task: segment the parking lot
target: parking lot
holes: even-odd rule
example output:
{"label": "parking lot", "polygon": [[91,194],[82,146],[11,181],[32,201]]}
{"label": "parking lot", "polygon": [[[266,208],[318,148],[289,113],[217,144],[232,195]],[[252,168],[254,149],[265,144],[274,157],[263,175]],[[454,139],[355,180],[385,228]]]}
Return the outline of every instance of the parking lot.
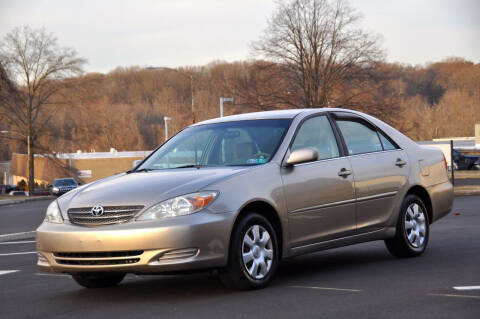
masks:
{"label": "parking lot", "polygon": [[[56,317],[85,318],[111,317],[130,318],[156,317],[161,318],[348,318],[480,318],[480,197],[476,196],[456,197],[452,213],[432,226],[429,247],[422,257],[410,259],[396,259],[390,256],[382,242],[375,242],[315,253],[287,260],[282,263],[273,284],[264,290],[242,292],[225,289],[214,273],[168,276],[142,276],[128,275],[119,287],[94,290],[80,288],[68,275],[40,273],[36,267],[35,241],[31,239],[0,243],[0,318]],[[0,207],[0,234],[32,230],[41,222],[48,201],[34,202]]]}

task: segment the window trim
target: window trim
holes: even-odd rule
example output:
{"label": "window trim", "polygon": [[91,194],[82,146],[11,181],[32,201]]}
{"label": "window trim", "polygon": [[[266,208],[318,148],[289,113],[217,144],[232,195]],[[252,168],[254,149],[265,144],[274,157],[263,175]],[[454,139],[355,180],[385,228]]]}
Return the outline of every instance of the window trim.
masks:
{"label": "window trim", "polygon": [[[334,121],[334,123],[339,135],[340,135],[343,146],[345,149],[345,156],[354,156],[374,153],[395,151],[402,150],[402,148],[387,134],[377,126],[363,117],[353,113],[339,111],[331,112]],[[340,129],[337,122],[339,120],[343,120],[347,121],[358,122],[372,129],[376,132],[378,138],[382,149],[377,151],[365,152],[353,154],[349,153],[343,134]],[[384,135],[396,149],[386,150],[380,137],[380,133]]]}

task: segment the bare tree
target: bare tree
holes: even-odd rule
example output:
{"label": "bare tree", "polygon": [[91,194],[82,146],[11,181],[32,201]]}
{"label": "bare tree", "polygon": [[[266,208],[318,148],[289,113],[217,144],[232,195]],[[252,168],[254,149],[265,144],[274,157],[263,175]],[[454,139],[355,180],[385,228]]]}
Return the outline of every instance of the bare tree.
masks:
{"label": "bare tree", "polygon": [[[11,82],[2,82],[1,85],[10,89],[2,89],[0,99],[0,119],[6,123],[11,130],[21,136],[26,141],[28,152],[28,180],[29,190],[33,192],[34,184],[34,154],[37,140],[44,133],[50,121],[55,115],[55,108],[60,102],[54,99],[69,83],[68,78],[82,73],[82,67],[86,60],[77,56],[73,49],[59,46],[55,37],[44,29],[32,29],[27,26],[16,28],[6,35],[0,45],[0,63],[10,78]],[[16,91],[15,98],[4,94]]]}
{"label": "bare tree", "polygon": [[334,87],[344,80],[352,80],[369,74],[365,70],[372,66],[374,62],[383,59],[383,52],[378,46],[378,39],[362,30],[358,25],[359,16],[351,6],[344,0],[295,0],[291,1],[279,1],[277,10],[268,21],[268,26],[259,40],[252,45],[255,54],[271,61],[288,65],[291,73],[284,76],[290,76],[303,92],[304,106],[327,106],[332,103],[331,94]]}

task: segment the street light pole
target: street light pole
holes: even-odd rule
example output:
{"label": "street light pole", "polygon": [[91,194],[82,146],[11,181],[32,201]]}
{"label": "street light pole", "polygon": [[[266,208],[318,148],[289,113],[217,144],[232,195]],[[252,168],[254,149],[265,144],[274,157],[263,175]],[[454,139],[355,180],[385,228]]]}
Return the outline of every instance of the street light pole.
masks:
{"label": "street light pole", "polygon": [[170,118],[172,117],[164,116],[164,120],[165,132],[165,141],[168,140],[168,121],[172,119]]}
{"label": "street light pole", "polygon": [[220,117],[223,117],[224,113],[224,102],[233,102],[234,100],[235,99],[231,98],[220,97]]}

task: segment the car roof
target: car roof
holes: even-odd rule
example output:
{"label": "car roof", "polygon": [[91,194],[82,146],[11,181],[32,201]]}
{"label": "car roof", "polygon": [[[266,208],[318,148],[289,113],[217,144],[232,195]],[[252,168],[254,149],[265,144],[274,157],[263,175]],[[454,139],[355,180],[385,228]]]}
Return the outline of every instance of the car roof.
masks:
{"label": "car roof", "polygon": [[211,119],[197,123],[193,124],[192,126],[208,124],[227,122],[236,121],[253,120],[272,119],[292,119],[298,115],[302,113],[311,113],[331,111],[343,111],[356,112],[351,110],[339,108],[306,108],[302,109],[291,109],[281,110],[267,111],[247,113],[228,116]]}

